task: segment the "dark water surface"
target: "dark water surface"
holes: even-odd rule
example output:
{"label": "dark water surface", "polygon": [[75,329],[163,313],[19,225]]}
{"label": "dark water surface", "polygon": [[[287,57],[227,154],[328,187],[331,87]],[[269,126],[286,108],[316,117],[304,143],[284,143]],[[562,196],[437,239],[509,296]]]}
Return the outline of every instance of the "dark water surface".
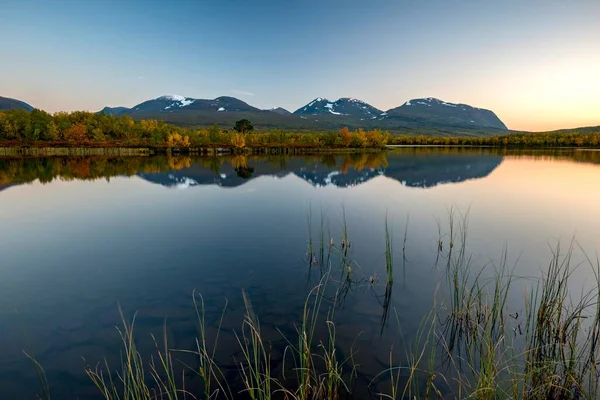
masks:
{"label": "dark water surface", "polygon": [[[213,334],[227,298],[228,302],[217,359],[235,371],[234,357],[241,357],[233,331],[240,331],[244,313],[242,289],[248,294],[261,323],[265,340],[273,342],[273,363],[280,366],[285,334],[294,341],[295,325],[300,322],[307,293],[318,283],[324,266],[307,263],[309,237],[307,219],[311,216],[313,241],[317,244],[321,212],[335,242],[339,246],[344,209],[351,243],[352,281],[334,309],[339,351],[346,357],[354,345],[359,376],[355,389],[361,399],[386,389],[387,382],[377,374],[389,367],[390,348],[400,363],[405,353],[401,341],[410,341],[423,318],[432,307],[435,291],[443,280],[443,272],[436,269],[439,218],[443,236],[446,232],[449,208],[469,215],[468,248],[477,266],[499,259],[507,247],[509,262],[520,276],[539,276],[550,260],[549,245],[575,237],[590,254],[600,248],[600,153],[589,151],[529,152],[509,153],[481,150],[402,149],[380,154],[336,155],[301,157],[140,158],[0,159],[0,398],[33,399],[40,391],[33,367],[22,351],[33,352],[46,371],[54,399],[99,398],[83,369],[107,358],[116,366],[119,355],[119,303],[129,318],[137,311],[138,350],[149,355],[154,347],[149,334],[161,337],[165,318],[171,347],[192,350],[198,330],[191,292],[202,293],[207,306],[207,322]],[[385,313],[384,223],[386,212],[394,233],[395,279],[386,322]],[[575,284],[584,285],[592,272],[580,267],[574,272]],[[334,262],[328,286],[340,286],[340,271]],[[404,268],[402,246],[407,217],[409,221]]]}

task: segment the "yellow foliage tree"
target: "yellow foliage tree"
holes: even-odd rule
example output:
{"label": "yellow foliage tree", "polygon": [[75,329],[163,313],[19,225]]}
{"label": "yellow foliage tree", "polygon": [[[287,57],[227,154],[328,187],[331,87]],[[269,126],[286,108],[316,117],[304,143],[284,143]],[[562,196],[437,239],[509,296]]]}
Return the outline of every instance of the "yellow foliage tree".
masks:
{"label": "yellow foliage tree", "polygon": [[348,127],[344,127],[339,131],[339,135],[341,139],[344,146],[348,146],[352,143],[353,139],[353,136]]}
{"label": "yellow foliage tree", "polygon": [[231,140],[232,145],[236,148],[244,148],[246,145],[246,140],[245,135],[241,134],[234,134]]}
{"label": "yellow foliage tree", "polygon": [[176,132],[173,132],[167,136],[167,143],[168,147],[190,147],[190,143],[189,136],[183,136]]}
{"label": "yellow foliage tree", "polygon": [[359,147],[363,148],[367,147],[368,141],[367,136],[364,130],[360,129],[355,132],[354,139],[356,146]]}

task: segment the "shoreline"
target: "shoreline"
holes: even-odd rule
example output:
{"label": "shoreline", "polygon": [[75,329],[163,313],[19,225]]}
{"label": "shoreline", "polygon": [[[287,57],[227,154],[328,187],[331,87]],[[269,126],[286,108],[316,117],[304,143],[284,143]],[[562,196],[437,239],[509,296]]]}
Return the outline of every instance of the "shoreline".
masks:
{"label": "shoreline", "polygon": [[216,147],[204,148],[164,148],[142,147],[34,147],[0,146],[0,157],[66,157],[73,156],[77,157],[98,156],[127,157],[141,157],[163,155],[171,156],[184,155],[207,156],[246,155],[295,155],[373,153],[405,149],[483,149],[525,150],[532,151],[563,150],[586,151],[596,152],[600,149],[592,147],[546,146],[522,146],[464,145],[387,145],[383,148],[357,148],[349,147],[345,148],[333,147],[269,147],[223,148]]}
{"label": "shoreline", "polygon": [[0,147],[0,157],[19,157],[86,156],[118,156],[125,157],[132,156],[136,157],[143,156],[166,155],[204,155],[208,156],[229,155],[286,155],[319,154],[324,153],[328,154],[373,153],[387,150],[383,148],[335,148],[269,147],[235,149],[229,148],[162,148],[140,147]]}

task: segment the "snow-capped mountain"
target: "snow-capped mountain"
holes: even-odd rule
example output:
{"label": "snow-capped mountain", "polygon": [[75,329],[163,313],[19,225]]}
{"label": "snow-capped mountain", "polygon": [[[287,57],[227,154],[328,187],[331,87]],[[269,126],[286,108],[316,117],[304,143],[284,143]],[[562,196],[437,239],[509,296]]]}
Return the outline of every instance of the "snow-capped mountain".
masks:
{"label": "snow-capped mountain", "polygon": [[341,98],[332,102],[325,98],[319,97],[311,102],[295,111],[294,114],[299,115],[324,115],[347,116],[353,117],[360,120],[375,119],[379,118],[383,113],[382,111],[360,100],[352,98]]}
{"label": "snow-capped mountain", "polygon": [[467,127],[484,127],[502,129],[507,129],[503,122],[490,110],[475,107],[465,104],[457,104],[448,102],[432,97],[409,100],[399,107],[391,109],[386,112],[386,119],[406,119],[419,122],[420,121],[430,124],[441,125],[459,125]]}
{"label": "snow-capped mountain", "polygon": [[162,113],[169,113],[194,110],[198,111],[231,112],[259,111],[259,109],[251,106],[241,100],[231,97],[224,96],[216,98],[212,100],[206,99],[197,99],[176,95],[165,95],[154,99],[146,101],[135,106],[130,109],[128,113],[135,114]]}

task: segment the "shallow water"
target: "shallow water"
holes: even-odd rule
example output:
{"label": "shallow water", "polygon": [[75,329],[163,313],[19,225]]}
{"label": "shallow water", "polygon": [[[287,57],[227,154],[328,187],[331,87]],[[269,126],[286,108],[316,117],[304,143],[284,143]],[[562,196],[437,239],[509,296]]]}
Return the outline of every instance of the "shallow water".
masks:
{"label": "shallow water", "polygon": [[[443,237],[447,237],[449,212],[468,215],[468,249],[478,267],[501,258],[503,249],[508,248],[508,260],[520,277],[539,276],[551,258],[550,247],[560,240],[566,245],[574,237],[589,254],[600,248],[600,153],[577,150],[522,152],[479,150],[399,149],[387,153],[298,157],[140,158],[0,159],[0,255],[0,391],[4,398],[34,398],[40,391],[33,366],[23,353],[25,349],[45,367],[54,399],[97,398],[97,392],[83,371],[107,357],[113,364],[119,357],[119,304],[128,318],[137,311],[136,324],[140,352],[150,354],[153,348],[150,333],[161,338],[165,321],[172,348],[193,348],[198,329],[191,292],[201,293],[206,301],[208,326],[216,328],[226,299],[228,303],[217,358],[235,371],[234,357],[240,355],[233,331],[239,332],[244,314],[242,290],[246,291],[261,322],[264,338],[273,343],[273,363],[280,366],[285,336],[292,340],[308,293],[330,266],[309,262],[309,218],[317,256],[321,214],[328,248],[329,232],[339,246],[344,212],[351,244],[352,283],[346,288],[339,265],[332,261],[328,286],[332,293],[341,286],[347,289],[334,306],[338,348],[346,357],[354,346],[359,375],[355,390],[362,397],[386,390],[387,381],[377,375],[389,366],[390,349],[400,363],[405,352],[401,344],[411,341],[421,321],[433,305],[435,292],[443,281],[443,271],[436,267],[439,221]],[[386,212],[394,235],[394,284],[389,307],[385,314],[384,224]],[[581,287],[593,274],[583,266],[575,271],[573,284]],[[407,220],[406,253],[401,252]]]}

